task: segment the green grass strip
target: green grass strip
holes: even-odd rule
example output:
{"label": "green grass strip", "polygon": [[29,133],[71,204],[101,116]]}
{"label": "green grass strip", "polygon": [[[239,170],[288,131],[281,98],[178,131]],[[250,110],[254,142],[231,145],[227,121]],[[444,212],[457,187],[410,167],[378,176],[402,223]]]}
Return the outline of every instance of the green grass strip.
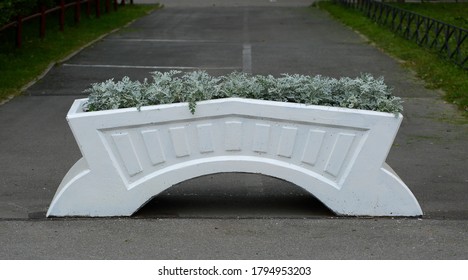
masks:
{"label": "green grass strip", "polygon": [[48,68],[49,64],[62,60],[75,51],[103,35],[132,21],[149,13],[159,7],[158,5],[127,5],[124,7],[119,7],[118,12],[102,13],[99,19],[93,17],[87,18],[83,11],[82,15],[82,19],[78,25],[70,23],[65,27],[64,32],[59,32],[56,18],[47,19],[51,26],[47,25],[46,36],[42,41],[38,35],[38,26],[36,22],[32,22],[24,26],[23,45],[21,49],[14,48],[14,29],[7,32],[2,32],[0,40],[0,102],[12,96],[18,95],[23,87],[35,79]]}
{"label": "green grass strip", "polygon": [[[422,79],[426,82],[426,87],[432,89],[442,89],[445,93],[444,99],[457,105],[464,113],[468,118],[468,71],[464,70],[460,67],[446,60],[434,52],[419,46],[415,43],[407,40],[395,34],[385,27],[381,26],[367,18],[362,13],[357,10],[347,8],[331,2],[320,2],[318,6],[329,13],[335,18],[366,36],[380,48],[391,55],[404,61],[402,65],[415,71],[418,77]],[[439,9],[444,10],[443,5]],[[431,5],[439,5],[437,4],[431,3]]]}
{"label": "green grass strip", "polygon": [[463,28],[468,29],[468,2],[460,3],[399,3],[389,2],[387,4],[407,10],[429,17],[434,18],[443,22],[447,23]]}

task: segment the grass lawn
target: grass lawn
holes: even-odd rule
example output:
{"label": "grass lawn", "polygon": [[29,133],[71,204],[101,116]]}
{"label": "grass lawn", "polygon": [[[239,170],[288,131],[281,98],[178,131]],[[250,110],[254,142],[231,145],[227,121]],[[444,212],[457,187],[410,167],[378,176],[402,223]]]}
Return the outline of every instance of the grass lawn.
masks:
{"label": "grass lawn", "polygon": [[73,19],[73,11],[70,10],[64,32],[60,32],[56,17],[51,17],[47,19],[47,27],[45,39],[41,40],[38,35],[39,23],[35,20],[24,24],[23,45],[21,49],[16,49],[14,44],[15,40],[14,29],[7,30],[0,34],[0,102],[11,96],[19,95],[21,88],[37,77],[47,68],[49,64],[54,62],[59,61],[86,44],[96,39],[100,36],[122,26],[135,19],[145,15],[160,6],[154,5],[127,5],[124,7],[119,7],[118,12],[102,13],[99,19],[92,17],[88,18],[83,12],[82,19],[78,25],[74,24]]}
{"label": "grass lawn", "polygon": [[387,3],[392,5],[403,9],[412,11],[419,14],[430,17],[435,18],[441,21],[463,28],[468,29],[468,3],[406,3]]}
{"label": "grass lawn", "polygon": [[[464,113],[468,118],[468,71],[464,70],[460,67],[442,58],[436,53],[430,50],[420,47],[415,43],[407,40],[395,34],[390,30],[375,23],[356,10],[346,8],[340,5],[329,2],[321,2],[317,5],[322,9],[328,11],[331,15],[345,24],[365,35],[379,47],[388,53],[404,61],[403,65],[414,70],[420,78],[424,80],[428,88],[434,88],[442,89],[445,93],[445,99],[457,105]],[[431,6],[423,11],[416,10],[415,5],[404,4],[405,8],[408,5],[417,12],[423,14],[430,10],[430,15],[435,18],[450,21],[446,18],[452,18],[455,22],[459,16],[455,13],[451,16],[446,6],[451,6],[450,10],[468,11],[468,3],[459,3],[459,8],[454,4],[437,4],[431,3],[420,7]],[[467,21],[466,11],[464,15],[460,17]]]}

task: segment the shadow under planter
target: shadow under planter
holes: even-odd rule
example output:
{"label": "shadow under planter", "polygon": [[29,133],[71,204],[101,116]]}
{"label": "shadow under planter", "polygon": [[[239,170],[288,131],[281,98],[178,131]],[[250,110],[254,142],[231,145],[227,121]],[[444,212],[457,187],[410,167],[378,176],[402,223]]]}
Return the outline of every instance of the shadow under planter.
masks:
{"label": "shadow under planter", "polygon": [[241,173],[220,173],[216,174],[203,176],[185,181],[166,190],[159,194],[133,214],[133,218],[225,218],[229,219],[248,218],[327,218],[336,216],[327,207],[312,195],[301,188],[288,182],[274,178],[257,174]]}

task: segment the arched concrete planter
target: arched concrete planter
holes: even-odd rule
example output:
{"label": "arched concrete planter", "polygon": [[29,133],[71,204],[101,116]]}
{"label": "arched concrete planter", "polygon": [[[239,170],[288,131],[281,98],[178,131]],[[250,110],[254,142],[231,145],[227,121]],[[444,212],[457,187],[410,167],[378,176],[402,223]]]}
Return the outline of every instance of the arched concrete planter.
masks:
{"label": "arched concrete planter", "polygon": [[154,196],[180,182],[204,175],[225,172],[239,172],[258,173],[283,179],[303,188],[319,199],[337,215],[394,216],[421,216],[422,211],[416,199],[406,185],[385,162],[386,158],[402,119],[400,115],[370,111],[236,98],[198,102],[195,114],[191,114],[186,103],[142,107],[140,111],[134,108],[92,112],[82,112],[82,105],[87,99],[76,100],[69,111],[67,118],[83,156],[67,173],[57,191],[46,216],[130,216]]}

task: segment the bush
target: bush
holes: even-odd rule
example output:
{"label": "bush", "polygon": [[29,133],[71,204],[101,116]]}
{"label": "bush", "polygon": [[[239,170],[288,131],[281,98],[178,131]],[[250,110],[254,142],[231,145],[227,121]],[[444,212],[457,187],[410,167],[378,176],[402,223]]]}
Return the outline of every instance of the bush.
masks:
{"label": "bush", "polygon": [[94,111],[134,107],[140,108],[141,106],[188,102],[190,110],[194,114],[197,101],[231,97],[237,97],[277,101],[350,108],[395,113],[401,112],[403,108],[401,99],[392,95],[391,90],[384,82],[383,78],[375,78],[369,74],[364,74],[356,78],[343,78],[337,79],[319,76],[312,77],[298,74],[291,75],[285,74],[278,78],[271,76],[251,75],[235,72],[225,76],[213,77],[202,71],[189,72],[182,75],[180,71],[163,72],[152,72],[153,79],[150,83],[145,79],[142,83],[138,81],[131,81],[127,76],[115,83],[112,79],[105,82],[93,84],[83,92],[89,93],[89,100],[84,106],[84,111]]}

